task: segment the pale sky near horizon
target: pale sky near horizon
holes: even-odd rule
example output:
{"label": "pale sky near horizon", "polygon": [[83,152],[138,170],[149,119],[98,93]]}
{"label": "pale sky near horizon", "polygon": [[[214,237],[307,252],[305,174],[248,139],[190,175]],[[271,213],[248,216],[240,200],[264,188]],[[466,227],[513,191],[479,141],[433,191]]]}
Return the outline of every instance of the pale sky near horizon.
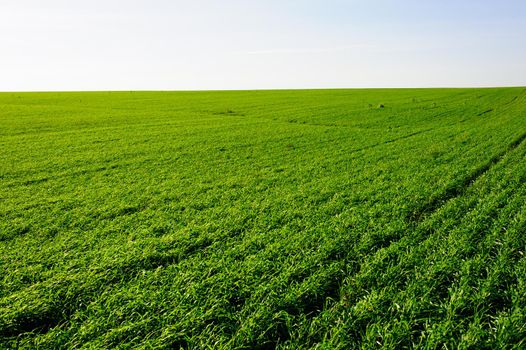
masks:
{"label": "pale sky near horizon", "polygon": [[247,0],[93,0],[89,1],[63,0],[0,0],[0,91],[85,90],[170,90],[392,87],[477,86],[526,86],[526,1],[520,0]]}

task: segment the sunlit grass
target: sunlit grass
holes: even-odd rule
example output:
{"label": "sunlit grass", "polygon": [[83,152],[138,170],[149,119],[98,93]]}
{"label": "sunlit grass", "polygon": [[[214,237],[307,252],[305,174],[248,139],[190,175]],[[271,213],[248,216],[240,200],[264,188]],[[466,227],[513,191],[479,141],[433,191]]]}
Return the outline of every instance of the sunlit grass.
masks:
{"label": "sunlit grass", "polygon": [[524,257],[526,238],[526,89],[517,88],[498,89],[441,89],[197,92],[2,93],[0,101],[0,347],[53,348],[216,348],[220,349],[285,348],[520,348],[526,346],[526,261]]}

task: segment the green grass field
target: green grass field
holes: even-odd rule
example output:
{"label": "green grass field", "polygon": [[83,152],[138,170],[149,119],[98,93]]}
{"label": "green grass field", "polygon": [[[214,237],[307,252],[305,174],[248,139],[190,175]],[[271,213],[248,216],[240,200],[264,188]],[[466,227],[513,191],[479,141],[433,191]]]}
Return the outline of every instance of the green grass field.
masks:
{"label": "green grass field", "polygon": [[187,92],[0,93],[0,348],[63,348],[314,349],[398,348],[449,349],[525,349],[526,339],[526,88],[489,89],[413,89]]}

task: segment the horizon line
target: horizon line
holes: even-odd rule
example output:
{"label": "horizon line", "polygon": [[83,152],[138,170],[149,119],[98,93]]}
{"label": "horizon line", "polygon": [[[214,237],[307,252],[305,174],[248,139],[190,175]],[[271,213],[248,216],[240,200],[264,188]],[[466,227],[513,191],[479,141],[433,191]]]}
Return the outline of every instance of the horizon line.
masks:
{"label": "horizon line", "polygon": [[239,89],[232,89],[228,88],[222,89],[124,89],[80,90],[24,90],[0,90],[1,94],[10,93],[70,93],[121,92],[241,92],[274,91],[305,91],[328,90],[392,90],[396,89],[399,90],[404,89],[408,90],[413,89],[484,89],[511,88],[526,88],[526,84],[524,85],[492,85],[470,86],[426,86],[404,87],[388,86],[390,87],[324,87],[302,88],[261,88]]}

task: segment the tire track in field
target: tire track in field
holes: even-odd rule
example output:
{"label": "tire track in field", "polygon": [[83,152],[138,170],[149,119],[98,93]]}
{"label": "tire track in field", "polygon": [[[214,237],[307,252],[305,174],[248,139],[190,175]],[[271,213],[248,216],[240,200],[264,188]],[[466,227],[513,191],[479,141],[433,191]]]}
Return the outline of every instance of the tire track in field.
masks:
{"label": "tire track in field", "polygon": [[71,177],[75,177],[93,173],[99,173],[103,171],[107,171],[115,169],[122,166],[117,164],[111,164],[113,165],[101,166],[90,169],[89,168],[85,169],[78,170],[71,172],[65,172],[51,176],[47,176],[27,179],[25,180],[17,180],[9,182],[4,186],[7,188],[12,188],[18,186],[26,186],[37,185],[45,182]]}
{"label": "tire track in field", "polygon": [[512,104],[521,96],[526,93],[526,89],[523,89],[515,96],[509,101],[503,104],[503,106],[508,106]]}
{"label": "tire track in field", "polygon": [[504,158],[508,154],[520,146],[526,139],[526,132],[525,132],[507,146],[505,150],[494,156],[487,162],[451,186],[447,188],[440,194],[432,198],[411,212],[406,218],[406,220],[417,224],[433,213],[437,211],[451,200],[464,194],[473,184],[479,178],[487,172]]}
{"label": "tire track in field", "polygon": [[[305,318],[309,320],[316,318],[325,309],[330,306],[332,300],[338,300],[341,289],[341,282],[344,277],[358,273],[367,259],[357,258],[351,254],[340,257],[348,268],[330,275],[323,282],[323,287],[317,291],[317,295],[308,294],[291,310],[289,305],[282,305],[275,310],[276,312],[285,311],[295,317],[304,312],[308,313]],[[420,207],[427,211],[417,218],[408,221],[413,224],[419,225],[428,215],[437,210],[452,199],[465,193],[474,182],[498,163],[508,154],[520,146],[526,139],[525,132],[508,145],[505,150],[492,157],[483,165],[461,180],[456,191],[447,191],[437,199],[433,211],[425,205]],[[273,321],[277,324],[270,331],[269,336],[264,339],[268,340],[262,344],[258,341],[248,343],[251,347],[270,349],[274,348],[279,344],[285,342],[291,338],[291,333],[284,321]],[[369,257],[375,256],[379,250],[397,242],[404,238],[403,233],[397,234],[376,241],[366,247]],[[343,240],[340,247],[352,252],[356,252],[360,255],[361,248]],[[384,141],[373,145],[363,147],[364,150],[372,148],[413,136],[409,134],[396,139]],[[330,262],[331,258],[324,260],[323,264]],[[477,111],[472,111],[473,116],[477,116]],[[360,149],[350,151],[357,153]],[[309,343],[313,346],[314,339]],[[417,133],[427,132],[423,130]]]}
{"label": "tire track in field", "polygon": [[[286,305],[281,305],[276,311],[286,311],[294,316],[298,316],[302,313],[306,313],[306,319],[310,320],[318,316],[326,307],[329,300],[338,300],[341,286],[341,282],[344,277],[353,274],[358,273],[363,262],[356,261],[351,255],[347,256],[343,256],[338,259],[346,261],[345,266],[349,266],[346,269],[337,271],[329,276],[323,283],[323,287],[314,294],[308,294],[293,308]],[[504,158],[508,154],[520,146],[526,139],[526,133],[524,133],[516,139],[502,152],[494,156],[490,160],[463,179],[460,184],[445,192],[440,196],[432,200],[431,204],[426,204],[421,207],[421,212],[417,212],[418,216],[409,218],[409,223],[419,224],[432,213],[437,210],[451,200],[465,193],[470,186],[479,178]],[[265,342],[263,348],[275,348],[279,342],[285,342],[291,338],[287,326],[278,322],[273,329],[272,340]],[[375,256],[379,250],[399,241],[404,236],[398,236],[374,243],[373,251],[369,250],[370,256]],[[323,265],[329,263],[334,260],[329,257],[323,261]],[[342,241],[338,247],[347,246],[350,242]],[[352,243],[348,250],[353,252]],[[256,347],[258,344],[253,343],[252,346]]]}
{"label": "tire track in field", "polygon": [[[415,136],[421,134],[431,131],[436,130],[433,128],[429,128],[427,129],[421,130],[401,136],[391,139],[383,141],[373,144],[349,150],[347,154],[355,153],[374,148],[379,147],[386,144],[392,143]],[[318,144],[325,143],[332,143],[332,142],[347,138],[347,136],[339,137],[338,138],[329,140],[325,140],[318,142]]]}
{"label": "tire track in field", "polygon": [[[402,236],[398,236],[376,244],[372,249],[368,249],[369,255],[364,261],[358,261],[352,258],[352,253],[342,259],[347,261],[346,264],[351,266],[344,272],[341,271],[335,275],[331,276],[330,280],[325,283],[333,287],[325,290],[324,298],[313,299],[316,303],[311,307],[311,311],[306,317],[307,320],[311,320],[317,317],[325,308],[327,301],[334,300],[338,300],[342,286],[341,279],[345,276],[354,275],[360,273],[361,267],[366,261],[374,259],[379,251],[383,248],[387,247],[400,241],[405,238]],[[469,187],[483,174],[492,168],[508,154],[518,148],[526,139],[526,132],[512,142],[506,149],[506,150],[495,156],[487,163],[476,170],[486,169],[481,173],[474,177],[467,187],[462,190],[462,193],[466,192]],[[280,342],[286,341],[290,339],[290,334],[282,332],[283,336],[279,342],[273,341],[269,343],[274,347]],[[311,345],[322,339],[313,338]],[[360,331],[365,332],[366,323]],[[472,172],[472,176],[478,172]],[[427,218],[425,215],[421,221]],[[350,252],[353,248],[349,247]],[[437,210],[442,206],[436,209]],[[416,223],[420,224],[421,222]]]}
{"label": "tire track in field", "polygon": [[[368,260],[373,262],[373,264],[370,268],[367,269],[369,274],[377,270],[387,270],[391,262],[396,261],[401,266],[405,266],[406,271],[410,271],[414,267],[414,263],[411,265],[406,265],[409,257],[403,262],[399,260],[394,260],[399,258],[399,252],[406,253],[405,247],[425,244],[424,242],[436,241],[436,237],[429,236],[426,229],[425,229],[408,241],[407,236],[392,241],[393,244],[399,244],[398,241],[401,241],[400,246],[395,248],[390,255],[381,257],[376,260],[377,252],[372,253]],[[357,337],[361,339],[361,335],[365,334],[368,323],[366,322],[358,322],[358,328],[354,334]],[[507,195],[502,195],[498,198],[502,199],[495,203],[494,210],[499,210],[509,204],[507,200]],[[370,282],[370,284],[364,285],[359,282],[352,285],[357,286],[361,286],[363,292],[368,289],[373,288],[371,283],[374,283],[375,288],[378,288],[378,284],[380,280],[374,280],[374,282]],[[347,305],[352,304],[351,300],[356,301],[359,297],[357,296],[363,294],[353,294],[351,291],[349,295],[345,297]],[[424,260],[428,258],[426,251],[419,249],[411,252],[412,255],[420,254]],[[389,278],[395,277],[400,280],[404,277],[404,281],[411,277],[399,275],[399,277],[393,274],[391,274]],[[447,289],[448,283],[448,280],[441,279],[447,284],[442,284],[442,290]],[[311,344],[312,347],[317,342],[321,342],[322,338],[315,338]],[[391,278],[386,282],[385,281],[379,286],[384,287],[386,283],[392,282]],[[518,183],[522,183],[525,177],[523,173]],[[463,262],[464,266],[468,265],[470,260],[467,262]],[[445,275],[437,275],[436,278],[443,277]],[[490,222],[497,222],[496,218]],[[412,262],[418,259],[411,258]],[[512,190],[511,197],[515,195]],[[348,285],[347,288],[353,290]],[[365,280],[362,276],[361,281]],[[491,185],[484,185],[490,187],[491,189]],[[523,223],[521,227],[525,227]],[[449,231],[442,231],[447,233]],[[497,261],[495,259],[491,261]],[[403,289],[407,291],[407,288]],[[489,313],[491,313],[490,309]]]}

